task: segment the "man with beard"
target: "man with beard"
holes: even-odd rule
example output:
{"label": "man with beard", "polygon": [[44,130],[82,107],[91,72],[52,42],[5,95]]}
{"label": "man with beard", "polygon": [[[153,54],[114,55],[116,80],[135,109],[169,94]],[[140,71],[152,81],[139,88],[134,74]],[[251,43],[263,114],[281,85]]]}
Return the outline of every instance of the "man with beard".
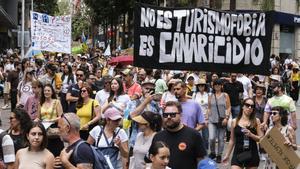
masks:
{"label": "man with beard", "polygon": [[180,103],[182,107],[182,111],[181,120],[183,124],[187,126],[195,129],[199,131],[206,125],[204,125],[205,121],[204,116],[202,112],[201,108],[199,104],[193,100],[188,98],[186,94],[187,87],[185,83],[181,81],[177,81],[179,82],[175,82],[174,87],[174,93],[176,97]]}
{"label": "man with beard", "polygon": [[181,123],[182,109],[181,104],[178,102],[170,101],[166,103],[163,113],[163,125],[165,130],[159,132],[155,135],[153,139],[152,144],[158,141],[163,141],[169,146],[170,150],[170,154],[169,167],[173,169],[193,169],[197,168],[197,163],[206,156],[207,153],[204,147],[202,138],[199,132],[193,129],[188,127]]}
{"label": "man with beard", "polygon": [[289,117],[289,123],[291,127],[295,130],[297,129],[296,110],[295,102],[294,102],[292,98],[284,94],[284,85],[281,83],[277,83],[272,87],[274,87],[273,90],[274,95],[272,98],[268,99],[267,103],[265,107],[264,114],[264,119],[262,125],[261,123],[261,127],[262,127],[266,130],[268,126],[268,120],[270,116],[272,108],[273,107],[282,107],[289,112],[290,116]]}
{"label": "man with beard", "polygon": [[[93,167],[94,159],[94,155],[92,150],[89,144],[85,142],[83,144],[82,141],[83,141],[80,137],[79,131],[80,129],[80,120],[78,116],[76,114],[72,113],[66,113],[62,115],[62,116],[58,121],[58,127],[60,132],[60,136],[63,141],[68,143],[69,145],[67,148],[63,149],[59,157],[55,157],[54,168],[61,168],[63,165],[63,168],[68,169],[73,168],[92,169]],[[73,154],[76,147],[78,147],[77,150],[77,154],[75,155]]]}

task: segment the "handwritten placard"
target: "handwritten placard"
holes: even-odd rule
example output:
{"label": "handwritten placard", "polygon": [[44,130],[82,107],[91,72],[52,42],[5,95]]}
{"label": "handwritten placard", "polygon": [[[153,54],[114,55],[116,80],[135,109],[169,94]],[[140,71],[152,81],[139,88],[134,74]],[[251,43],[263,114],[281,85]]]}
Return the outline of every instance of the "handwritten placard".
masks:
{"label": "handwritten placard", "polygon": [[40,50],[54,52],[71,53],[71,17],[70,15],[62,16],[51,16],[46,14],[35,12],[31,12],[31,34],[32,46],[33,50]]}

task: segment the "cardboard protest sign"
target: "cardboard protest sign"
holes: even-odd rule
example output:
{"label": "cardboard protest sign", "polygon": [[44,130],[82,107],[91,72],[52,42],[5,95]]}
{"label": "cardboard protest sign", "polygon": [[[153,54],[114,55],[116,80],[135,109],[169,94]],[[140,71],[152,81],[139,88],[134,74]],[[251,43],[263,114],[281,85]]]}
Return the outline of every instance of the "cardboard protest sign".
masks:
{"label": "cardboard protest sign", "polygon": [[268,154],[271,159],[275,162],[279,169],[296,169],[300,162],[300,158],[298,156],[292,148],[285,145],[284,146],[285,139],[284,137],[277,128],[273,127],[263,138],[260,142],[260,144]]}
{"label": "cardboard protest sign", "polygon": [[38,50],[54,52],[71,53],[71,17],[70,15],[64,16],[51,16],[46,14],[35,12],[31,12],[31,31],[32,49],[34,50]]}
{"label": "cardboard protest sign", "polygon": [[134,17],[135,15],[134,44],[134,65],[141,67],[177,70],[200,70],[218,72],[235,72],[261,74],[268,75],[269,73],[270,63],[269,59],[270,53],[272,29],[273,24],[271,14],[267,12],[253,12],[245,13],[226,11],[218,11],[203,7],[191,8],[167,8],[154,6],[146,4],[136,3]]}

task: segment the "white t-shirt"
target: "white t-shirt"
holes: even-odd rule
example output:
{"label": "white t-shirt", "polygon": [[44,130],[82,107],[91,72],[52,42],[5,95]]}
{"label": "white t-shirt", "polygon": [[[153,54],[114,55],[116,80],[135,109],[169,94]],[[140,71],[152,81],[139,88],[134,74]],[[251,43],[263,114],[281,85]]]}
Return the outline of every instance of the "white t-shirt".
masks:
{"label": "white t-shirt", "polygon": [[[97,143],[98,138],[101,130],[101,127],[99,126],[94,127],[91,131],[89,132],[90,136],[94,139],[96,144],[97,144],[97,147],[107,147],[107,145],[104,135],[102,134],[100,138],[99,143]],[[116,133],[119,129],[118,135],[117,133],[116,137],[119,137],[122,143],[128,141],[128,137],[124,129],[117,127],[114,132]],[[108,138],[107,137],[109,144],[112,140],[112,137]],[[117,146],[116,144],[115,146]]]}
{"label": "white t-shirt", "polygon": [[249,95],[248,90],[252,88],[252,85],[250,79],[243,75],[241,77],[237,77],[237,80],[243,84],[243,90],[244,90],[243,94],[243,98],[245,99],[249,97]]}
{"label": "white t-shirt", "polygon": [[21,95],[20,94],[19,104],[23,105],[23,107],[26,103],[29,97],[33,95],[32,86],[32,82],[26,82],[26,83],[23,81],[21,81],[18,85],[18,91],[19,91]]}
{"label": "white t-shirt", "polygon": [[[103,132],[98,143],[98,139],[101,129],[101,128],[99,125],[95,127],[89,133],[91,137],[95,140],[95,145],[98,147],[107,147],[107,143],[103,134]],[[116,134],[119,129],[118,135],[117,133],[116,137],[119,137],[121,141],[121,143],[128,141],[128,137],[124,129],[117,127],[114,132],[115,132]],[[122,162],[121,160],[121,156],[119,151],[118,160],[119,166],[120,166]],[[108,138],[107,137],[108,143],[111,143],[112,139],[112,137]],[[117,145],[114,146],[118,147]]]}
{"label": "white t-shirt", "polygon": [[97,100],[99,102],[100,106],[103,106],[108,98],[109,96],[109,92],[107,92],[103,89],[101,90],[96,93],[95,100]]}

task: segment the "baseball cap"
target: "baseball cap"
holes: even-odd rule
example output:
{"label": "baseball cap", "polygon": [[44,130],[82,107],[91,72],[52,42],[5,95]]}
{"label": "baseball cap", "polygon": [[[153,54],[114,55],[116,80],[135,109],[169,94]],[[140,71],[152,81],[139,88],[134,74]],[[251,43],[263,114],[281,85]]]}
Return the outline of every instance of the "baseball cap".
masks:
{"label": "baseball cap", "polygon": [[85,55],[81,56],[81,59],[85,59],[89,58]]}
{"label": "baseball cap", "polygon": [[153,81],[149,80],[147,81],[142,82],[141,86],[143,86],[147,84],[150,84],[155,86],[155,83]]}
{"label": "baseball cap", "polygon": [[114,107],[109,107],[111,108],[106,109],[103,115],[104,118],[109,118],[111,120],[115,120],[120,119],[122,118],[121,113],[118,109]]}

